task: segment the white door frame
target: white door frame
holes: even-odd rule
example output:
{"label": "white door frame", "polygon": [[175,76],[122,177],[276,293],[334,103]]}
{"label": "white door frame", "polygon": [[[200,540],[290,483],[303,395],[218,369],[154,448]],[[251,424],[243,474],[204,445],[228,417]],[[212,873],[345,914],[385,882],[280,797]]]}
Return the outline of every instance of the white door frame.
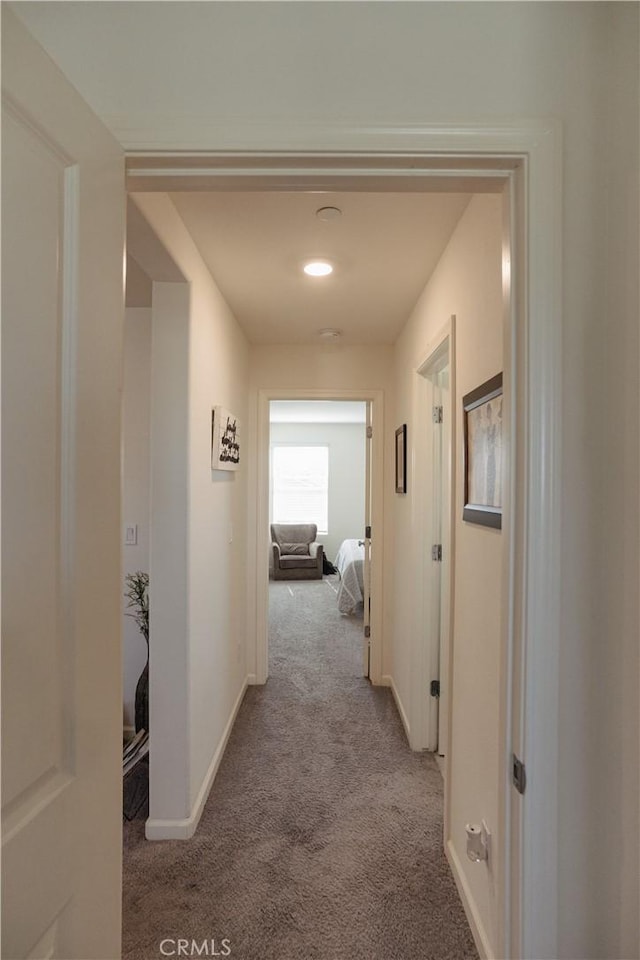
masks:
{"label": "white door frame", "polygon": [[363,676],[370,679],[371,675],[371,588],[372,583],[371,572],[371,540],[373,519],[372,514],[372,445],[373,435],[372,412],[372,403],[367,401],[366,405],[365,460],[365,506],[363,544],[364,555],[363,568],[363,627],[362,668]]}
{"label": "white door frame", "polygon": [[275,389],[258,391],[257,430],[257,487],[256,576],[255,587],[257,618],[255,642],[256,683],[265,683],[268,676],[268,585],[269,535],[269,440],[270,436],[269,405],[272,400],[319,400],[370,401],[373,432],[371,455],[372,498],[371,510],[373,534],[378,550],[372,551],[371,572],[371,605],[370,678],[373,684],[381,684],[382,666],[382,599],[383,583],[382,558],[384,549],[382,500],[383,492],[383,393],[379,390],[312,390]]}
{"label": "white door frame", "polygon": [[[430,501],[430,489],[432,474],[431,454],[433,443],[434,429],[429,410],[432,393],[431,373],[437,360],[446,355],[450,371],[450,394],[455,397],[455,317],[451,316],[429,343],[422,360],[415,369],[413,394],[414,454],[412,489],[424,491],[424,496],[413,496],[412,526],[415,531],[413,558],[415,577],[414,597],[423,599],[423,603],[417,602],[414,609],[412,662],[413,666],[410,705],[410,728],[412,732],[412,748],[418,750],[433,749],[437,734],[432,728],[431,712],[429,708],[429,683],[433,679],[434,641],[439,645],[439,636],[434,639],[430,613],[435,587],[430,549],[433,542],[432,528],[433,514]],[[454,524],[450,496],[448,512],[443,509],[443,528],[441,534],[443,565],[440,572],[443,579],[441,615],[447,618],[448,645],[447,664],[441,664],[442,709],[450,714],[451,700],[452,625]],[[448,449],[443,451],[450,485],[455,481],[455,420],[452,407],[448,429]],[[445,722],[443,734],[446,739],[450,724]],[[450,752],[447,743],[444,752],[449,764]],[[445,836],[449,835],[445,821]],[[440,586],[437,599],[440,604]]]}
{"label": "white door frame", "polygon": [[[143,129],[122,131],[122,141],[127,151],[130,190],[200,189],[418,189],[428,180],[430,189],[468,188],[477,192],[507,185],[511,242],[503,247],[503,270],[516,276],[505,329],[505,394],[511,395],[510,432],[516,441],[509,453],[511,467],[507,509],[513,519],[506,543],[502,716],[503,720],[502,829],[506,838],[499,923],[501,956],[551,958],[558,955],[557,839],[558,831],[558,669],[560,628],[561,402],[562,304],[561,271],[562,227],[562,158],[560,122],[547,120],[381,126],[366,123],[236,124],[229,130],[193,128],[189,150],[183,133],[172,142],[154,143]],[[509,761],[512,750],[527,764],[527,795],[516,794],[510,784]],[[256,543],[258,562],[266,565],[267,553],[262,540]],[[264,528],[268,519],[262,505],[259,519]]]}

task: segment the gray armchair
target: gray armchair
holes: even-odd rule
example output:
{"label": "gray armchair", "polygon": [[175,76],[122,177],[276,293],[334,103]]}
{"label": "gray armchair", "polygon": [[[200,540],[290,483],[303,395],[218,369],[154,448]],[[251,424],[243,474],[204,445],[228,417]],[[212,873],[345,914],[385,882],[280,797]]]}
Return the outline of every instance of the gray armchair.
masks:
{"label": "gray armchair", "polygon": [[270,524],[273,564],[273,580],[296,580],[323,579],[323,546],[315,540],[317,533],[317,524]]}

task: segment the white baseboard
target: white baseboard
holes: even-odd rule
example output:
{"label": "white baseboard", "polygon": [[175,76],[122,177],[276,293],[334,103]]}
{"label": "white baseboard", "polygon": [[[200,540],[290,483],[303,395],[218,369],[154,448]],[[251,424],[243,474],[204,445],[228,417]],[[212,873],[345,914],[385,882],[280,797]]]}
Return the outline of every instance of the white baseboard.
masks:
{"label": "white baseboard", "polygon": [[246,679],[247,685],[256,685],[258,684],[258,680],[256,674],[249,674]]}
{"label": "white baseboard", "polygon": [[[450,839],[445,843],[445,851],[465,912],[481,960],[495,960],[495,954],[490,944],[488,936],[465,876],[460,860]],[[478,869],[487,869],[483,863],[475,864]]]}
{"label": "white baseboard", "polygon": [[248,685],[248,678],[245,678],[219,743],[215,751],[193,807],[191,815],[185,819],[168,820],[148,819],[145,825],[145,835],[148,840],[189,839],[194,835],[225,750],[234,723]]}
{"label": "white baseboard", "polygon": [[[482,960],[495,960],[495,955],[491,947],[487,933],[478,911],[459,859],[453,844],[449,840],[445,845],[445,851],[478,951]],[[407,739],[410,745],[410,728],[405,709],[392,676],[384,674],[381,678],[382,684],[391,688],[395,703],[403,725]],[[477,866],[482,869],[484,865],[478,864]]]}
{"label": "white baseboard", "polygon": [[410,727],[405,709],[395,684],[393,677],[389,675],[383,675],[381,678],[382,684],[391,688],[395,703],[403,725],[408,742],[411,743],[410,732]]}

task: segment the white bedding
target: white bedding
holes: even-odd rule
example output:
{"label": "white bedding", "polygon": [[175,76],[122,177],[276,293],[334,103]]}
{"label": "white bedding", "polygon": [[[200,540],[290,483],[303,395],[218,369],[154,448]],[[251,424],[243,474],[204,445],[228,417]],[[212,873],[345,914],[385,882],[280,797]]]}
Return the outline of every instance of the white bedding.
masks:
{"label": "white bedding", "polygon": [[335,564],[340,575],[340,580],[337,597],[339,611],[344,614],[353,614],[359,606],[363,604],[364,596],[363,582],[364,578],[364,549],[363,542],[356,539],[349,539],[342,542],[337,554]]}

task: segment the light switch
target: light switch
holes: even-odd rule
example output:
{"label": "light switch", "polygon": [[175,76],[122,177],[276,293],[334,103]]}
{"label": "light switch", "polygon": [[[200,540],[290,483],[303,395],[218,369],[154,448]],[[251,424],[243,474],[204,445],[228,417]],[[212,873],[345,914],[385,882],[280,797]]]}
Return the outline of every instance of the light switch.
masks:
{"label": "light switch", "polygon": [[138,539],[138,527],[136,523],[132,525],[125,525],[125,545],[137,545]]}

